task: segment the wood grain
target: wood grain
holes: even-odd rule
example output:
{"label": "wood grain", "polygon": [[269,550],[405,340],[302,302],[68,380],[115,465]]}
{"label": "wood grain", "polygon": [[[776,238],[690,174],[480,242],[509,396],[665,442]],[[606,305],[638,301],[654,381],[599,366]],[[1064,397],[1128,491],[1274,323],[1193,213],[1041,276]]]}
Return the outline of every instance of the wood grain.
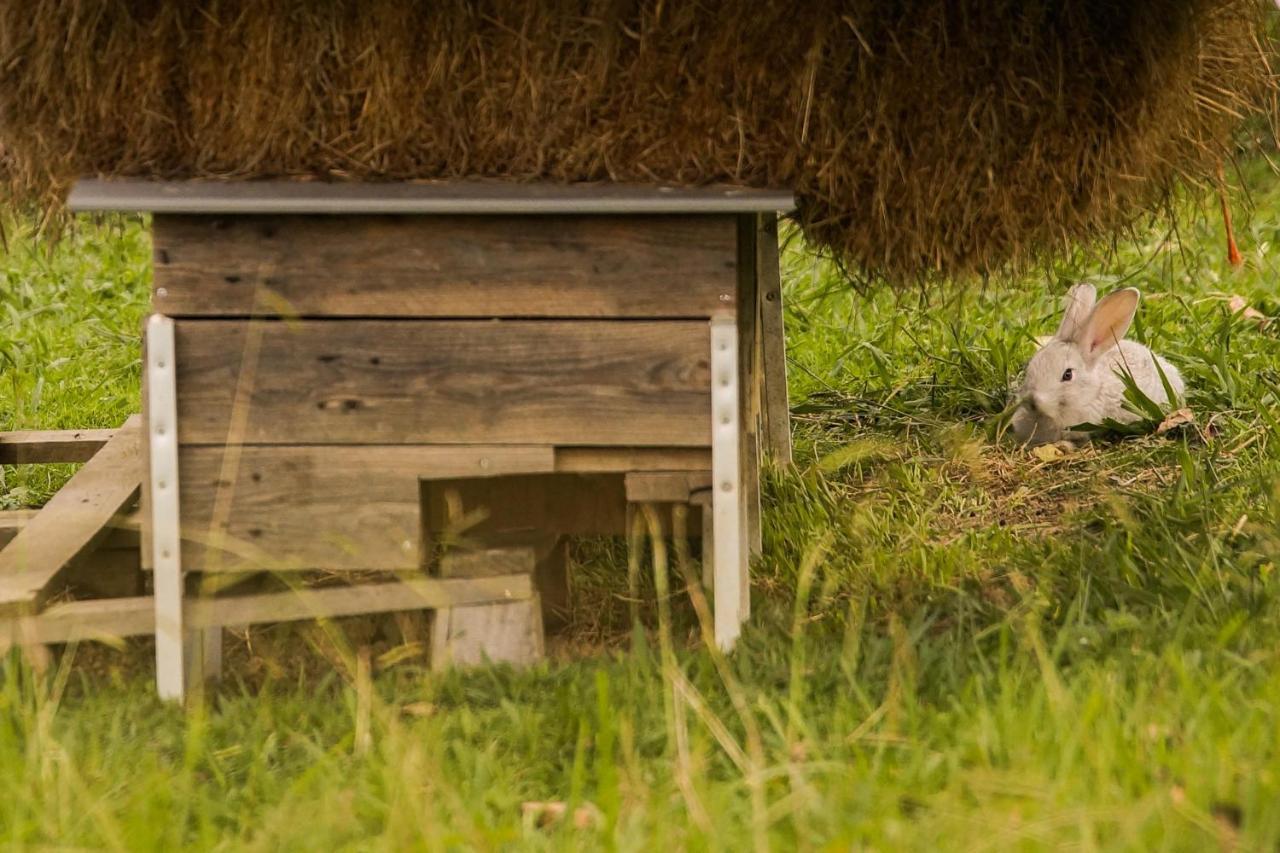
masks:
{"label": "wood grain", "polygon": [[[222,444],[228,437],[237,385],[242,366],[253,372],[243,397],[248,407],[241,440],[253,444],[499,443],[573,445],[703,446],[709,445],[709,334],[706,322],[402,321],[300,321],[185,320],[177,324],[179,438],[183,444]],[[251,324],[262,334],[255,364],[241,363]]]}
{"label": "wood grain", "polygon": [[572,216],[536,217],[258,216],[224,217],[157,215],[153,221],[155,309],[173,316],[237,316],[258,315],[408,317],[705,317],[718,308],[734,304],[735,234],[732,216]]}
{"label": "wood grain", "polygon": [[763,391],[764,446],[776,465],[792,466],[792,446],[791,442],[782,290],[779,263],[777,220],[774,214],[763,214],[758,217],[756,240],[756,263],[760,317],[760,337]]}
{"label": "wood grain", "polygon": [[51,463],[74,463],[85,462],[98,452],[116,432],[110,429],[31,431],[0,432],[0,464]]}
{"label": "wood grain", "polygon": [[[440,609],[433,614],[430,661],[432,668],[438,670],[453,666],[474,666],[488,661],[521,664],[537,661],[543,656],[544,642],[540,603],[535,595],[533,599],[518,602],[461,606]],[[507,548],[490,548],[477,551],[445,553],[437,568],[443,578],[458,577],[481,578],[517,568],[531,580],[536,563],[533,549],[527,547]]]}
{"label": "wood grain", "polygon": [[709,448],[638,448],[628,447],[606,448],[587,447],[565,448],[556,448],[556,470],[560,472],[593,473],[616,472],[691,470],[711,470],[711,457]]}
{"label": "wood grain", "polygon": [[[271,623],[462,605],[527,601],[533,596],[532,581],[526,574],[469,579],[441,579],[421,578],[365,584],[192,600],[188,602],[186,620],[191,628]],[[155,610],[151,596],[78,601],[55,605],[35,616],[0,618],[0,649],[12,644],[42,644],[154,634]]]}
{"label": "wood grain", "polygon": [[[478,477],[549,471],[554,467],[554,452],[547,447],[415,446],[296,447],[248,446],[229,449],[238,456],[232,466],[224,465],[225,447],[183,447],[179,453],[184,569],[211,572],[311,569],[415,569],[421,565],[420,542],[421,522],[419,476]],[[215,520],[215,506],[227,506],[224,517]]]}
{"label": "wood grain", "polygon": [[52,585],[71,562],[97,545],[109,532],[109,522],[137,497],[140,484],[140,417],[135,415],[128,420],[108,443],[73,476],[0,552],[0,614],[28,613],[36,611],[51,591]]}
{"label": "wood grain", "polygon": [[701,471],[647,472],[630,472],[625,477],[626,500],[631,503],[687,503],[694,492],[711,488],[711,472],[709,468]]}

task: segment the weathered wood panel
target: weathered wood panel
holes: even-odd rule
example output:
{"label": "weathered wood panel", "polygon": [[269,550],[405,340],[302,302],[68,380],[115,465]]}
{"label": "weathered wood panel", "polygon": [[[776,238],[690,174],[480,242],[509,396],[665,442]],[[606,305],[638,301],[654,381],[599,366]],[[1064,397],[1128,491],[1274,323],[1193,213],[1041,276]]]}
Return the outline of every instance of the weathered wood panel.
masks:
{"label": "weathered wood panel", "polygon": [[576,447],[556,449],[556,472],[576,473],[631,472],[640,471],[711,470],[711,451],[706,448],[637,448],[621,447],[613,448]]}
{"label": "weathered wood panel", "polygon": [[709,468],[701,471],[653,472],[630,472],[625,477],[626,500],[631,503],[655,503],[670,502],[687,503],[694,492],[711,488],[711,472]]}
{"label": "weathered wood panel", "polygon": [[138,494],[140,482],[139,444],[140,440],[140,418],[134,415],[97,454],[78,471],[35,517],[31,518],[0,552],[0,613],[27,613],[36,611],[50,592],[54,582],[73,560],[90,550],[106,537],[110,520],[127,507]]}
{"label": "weathered wood panel", "polygon": [[484,477],[513,473],[549,472],[554,467],[554,453],[550,447],[517,447],[312,446],[304,447],[185,447],[179,452],[184,568],[199,571],[413,569],[421,565],[419,476]]}
{"label": "weathered wood panel", "polygon": [[75,463],[87,461],[104,446],[117,431],[110,429],[30,431],[0,432],[0,464],[51,463]]}
{"label": "weathered wood panel", "polygon": [[[540,605],[536,600],[444,608],[433,613],[430,666],[438,670],[453,666],[474,666],[488,661],[524,664],[541,659],[544,649],[544,638]],[[485,549],[479,552],[446,554],[439,564],[440,575],[445,578],[458,577],[480,578],[516,570],[532,578],[536,558],[531,547],[505,549]]]}
{"label": "weathered wood panel", "polygon": [[[187,320],[177,323],[179,439],[185,444],[220,444],[227,441],[233,413],[244,418],[235,440],[253,444],[522,443],[569,445],[704,446],[709,445],[709,330],[706,322],[402,321],[300,321]],[[239,385],[244,406],[233,405]]]}
{"label": "weathered wood panel", "polygon": [[792,446],[791,442],[782,292],[779,263],[777,220],[774,214],[762,214],[757,218],[756,251],[757,290],[759,298],[765,446],[776,465],[792,465]]}
{"label": "weathered wood panel", "polygon": [[715,309],[733,305],[735,288],[735,234],[732,216],[596,216],[514,217],[276,216],[221,217],[157,215],[154,220],[154,303],[158,311],[175,316],[242,316],[251,315],[429,317],[707,317]]}

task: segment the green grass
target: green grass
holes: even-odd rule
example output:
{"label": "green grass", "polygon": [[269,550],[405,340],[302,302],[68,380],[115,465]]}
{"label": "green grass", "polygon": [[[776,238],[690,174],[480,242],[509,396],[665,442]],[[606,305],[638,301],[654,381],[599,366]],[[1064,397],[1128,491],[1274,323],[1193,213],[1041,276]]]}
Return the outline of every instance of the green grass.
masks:
{"label": "green grass", "polygon": [[[1280,336],[1228,311],[1233,293],[1267,314],[1280,315],[1273,245],[1280,234],[1280,184],[1261,166],[1245,173],[1257,212],[1237,230],[1247,264],[1228,269],[1220,220],[1212,209],[1175,235],[1153,230],[1104,259],[1084,254],[1042,274],[931,299],[850,294],[834,269],[793,245],[784,257],[798,470],[768,474],[763,555],[754,573],[755,615],[737,651],[722,662],[696,641],[696,619],[684,595],[674,597],[671,657],[653,630],[641,648],[532,668],[431,676],[413,659],[380,668],[369,700],[326,657],[344,661],[357,629],[260,631],[236,647],[230,682],[206,709],[187,717],[154,701],[145,649],[68,654],[52,679],[36,681],[14,660],[0,677],[0,838],[13,847],[353,849],[548,847],[647,849],[843,848],[906,849],[1275,849],[1280,843],[1280,502]],[[147,240],[139,222],[110,222],[45,251],[11,226],[0,303],[13,322],[0,327],[0,429],[114,425],[137,406],[137,337],[147,278]],[[1032,350],[1031,336],[1053,330],[1062,281],[1136,284],[1145,294],[1135,333],[1184,369],[1198,428],[1100,445],[1049,462],[991,440],[1006,388]],[[584,551],[582,619],[625,633],[624,570],[606,550]],[[594,803],[599,823],[537,827],[520,816],[522,801]],[[0,503],[39,502],[67,472],[7,470]]]}

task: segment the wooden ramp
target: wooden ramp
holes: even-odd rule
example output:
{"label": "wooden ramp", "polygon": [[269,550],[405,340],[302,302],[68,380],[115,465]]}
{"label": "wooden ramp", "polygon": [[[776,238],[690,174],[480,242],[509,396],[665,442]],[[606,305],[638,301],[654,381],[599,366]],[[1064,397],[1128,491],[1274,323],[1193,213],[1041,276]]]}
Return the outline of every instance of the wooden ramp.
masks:
{"label": "wooden ramp", "polygon": [[135,415],[109,437],[102,433],[35,433],[25,438],[12,434],[0,435],[0,448],[23,448],[24,461],[56,462],[88,460],[62,489],[21,527],[0,552],[0,616],[31,615],[39,611],[62,575],[76,560],[94,549],[110,532],[112,525],[137,498],[140,486],[140,417]]}
{"label": "wooden ramp", "polygon": [[[84,462],[83,466],[43,509],[0,512],[0,649],[16,646],[35,648],[84,640],[106,640],[155,634],[157,622],[154,596],[141,594],[145,578],[141,564],[137,502],[142,474],[140,416],[132,416],[119,430],[0,432],[0,462],[7,464]],[[415,576],[346,585],[191,598],[184,603],[185,627],[207,642],[210,634],[219,640],[221,627],[419,610],[491,612],[485,608],[537,604],[530,572],[501,571],[454,577]],[[107,593],[81,600],[54,600],[67,585]],[[199,660],[207,673],[208,659]]]}

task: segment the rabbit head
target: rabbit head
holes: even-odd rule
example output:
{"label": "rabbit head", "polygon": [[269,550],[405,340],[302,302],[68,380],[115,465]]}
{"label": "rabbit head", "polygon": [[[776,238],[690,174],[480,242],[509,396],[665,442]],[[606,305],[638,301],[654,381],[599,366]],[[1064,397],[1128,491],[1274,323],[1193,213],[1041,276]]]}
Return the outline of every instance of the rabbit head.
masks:
{"label": "rabbit head", "polygon": [[1022,385],[1017,392],[1012,428],[1021,443],[1039,444],[1085,437],[1071,427],[1088,423],[1098,423],[1113,413],[1118,382],[1114,372],[1114,361],[1106,356],[1117,346],[1129,329],[1138,307],[1139,291],[1133,288],[1114,291],[1098,302],[1094,286],[1078,283],[1066,294],[1064,315],[1056,333],[1042,345],[1029,362]]}

